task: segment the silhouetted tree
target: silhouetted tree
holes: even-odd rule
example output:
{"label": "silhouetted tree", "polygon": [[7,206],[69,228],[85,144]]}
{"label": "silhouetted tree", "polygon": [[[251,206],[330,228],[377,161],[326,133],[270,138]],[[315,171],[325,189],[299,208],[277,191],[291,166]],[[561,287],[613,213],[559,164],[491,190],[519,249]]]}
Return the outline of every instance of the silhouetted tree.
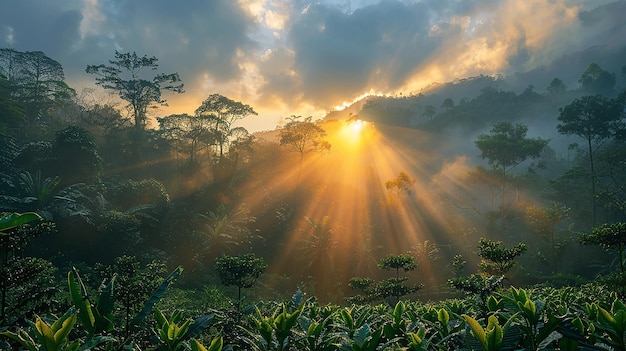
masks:
{"label": "silhouetted tree", "polygon": [[591,182],[592,225],[594,225],[596,220],[596,192],[597,176],[595,167],[596,161],[594,157],[597,148],[601,146],[603,142],[613,137],[621,124],[621,113],[615,100],[613,100],[597,95],[592,96],[586,96],[576,99],[566,106],[560,109],[560,114],[558,118],[559,123],[557,129],[559,133],[567,135],[576,135],[584,139],[587,143]]}
{"label": "silhouetted tree", "polygon": [[593,95],[598,94],[606,96],[610,96],[614,93],[614,89],[616,84],[616,79],[615,74],[604,70],[603,70],[596,62],[589,64],[579,80],[583,91],[587,94]]}
{"label": "silhouetted tree", "polygon": [[293,116],[288,117],[289,122],[280,129],[280,142],[281,146],[285,146],[294,151],[300,153],[300,162],[305,154],[311,152],[326,152],[330,150],[331,146],[324,138],[326,137],[326,131],[312,120],[312,116],[310,116],[301,120],[301,116],[291,115]]}
{"label": "silhouetted tree", "polygon": [[196,116],[208,118],[209,119],[218,150],[218,164],[223,161],[225,151],[227,150],[234,138],[239,139],[242,135],[247,135],[248,131],[242,127],[234,127],[235,122],[253,115],[258,115],[251,106],[230,99],[219,94],[212,94],[203,101],[200,107],[195,110]]}
{"label": "silhouetted tree", "polygon": [[410,195],[415,183],[415,179],[410,178],[408,174],[404,172],[400,172],[397,177],[386,182],[385,181],[385,185],[386,189],[395,192],[398,197],[401,192],[405,192]]}
{"label": "silhouetted tree", "polygon": [[96,84],[101,86],[105,89],[115,91],[121,99],[127,102],[133,115],[135,127],[140,128],[145,128],[148,108],[156,104],[163,105],[167,102],[162,97],[162,91],[166,90],[176,93],[184,93],[183,86],[178,73],[159,74],[149,79],[141,79],[141,72],[146,69],[153,70],[158,70],[157,58],[145,55],[140,57],[135,53],[124,53],[115,51],[115,60],[109,60],[109,64],[87,65],[86,73],[97,75]]}
{"label": "silhouetted tree", "polygon": [[24,110],[26,115],[31,122],[42,122],[48,108],[57,103],[68,100],[75,95],[75,91],[64,82],[65,77],[61,64],[47,56],[42,51],[30,51],[22,52],[8,48],[0,48],[0,70],[8,81],[8,86],[11,99],[19,104]]}
{"label": "silhouetted tree", "polygon": [[223,256],[217,259],[215,263],[215,267],[221,280],[223,285],[228,286],[237,286],[237,301],[236,305],[237,311],[240,311],[242,298],[241,297],[241,289],[248,288],[255,286],[257,280],[267,267],[265,264],[263,259],[251,253],[240,256]]}
{"label": "silhouetted tree", "polygon": [[504,221],[506,213],[505,198],[507,187],[510,183],[508,173],[511,169],[530,158],[537,158],[550,140],[539,138],[529,138],[526,136],[528,128],[521,124],[514,125],[510,122],[499,122],[494,124],[489,134],[483,134],[479,135],[475,143],[481,152],[480,157],[487,160],[490,165],[500,172],[500,191],[501,195],[500,208],[501,228],[503,232],[505,231]]}

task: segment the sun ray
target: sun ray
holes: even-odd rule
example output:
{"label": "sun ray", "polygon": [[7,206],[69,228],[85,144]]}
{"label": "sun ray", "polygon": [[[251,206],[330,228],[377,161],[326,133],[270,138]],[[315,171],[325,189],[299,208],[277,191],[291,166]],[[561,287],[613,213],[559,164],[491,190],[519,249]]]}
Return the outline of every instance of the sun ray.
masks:
{"label": "sun ray", "polygon": [[[385,255],[420,251],[428,243],[441,248],[442,260],[450,261],[453,255],[460,252],[474,253],[476,228],[484,227],[484,219],[474,211],[461,208],[460,204],[481,201],[484,196],[480,189],[468,182],[467,174],[473,169],[465,157],[442,158],[440,152],[432,153],[440,142],[437,137],[420,130],[390,126],[381,126],[365,122],[333,120],[321,124],[327,133],[327,140],[332,146],[329,153],[307,152],[301,160],[298,153],[290,153],[275,145],[275,150],[267,153],[267,164],[242,191],[244,201],[261,214],[257,220],[267,248],[271,248],[268,260],[270,274],[289,276],[294,287],[301,283],[315,285],[317,297],[324,298],[320,293],[339,296],[346,293],[346,284],[352,276],[385,275],[374,264]],[[418,281],[422,280],[434,284],[444,285],[447,278],[440,263],[430,261],[430,257],[417,257],[423,264],[414,275]],[[401,172],[407,173],[415,182],[410,192],[391,192],[384,185]],[[324,222],[326,231],[319,232],[312,226]]]}

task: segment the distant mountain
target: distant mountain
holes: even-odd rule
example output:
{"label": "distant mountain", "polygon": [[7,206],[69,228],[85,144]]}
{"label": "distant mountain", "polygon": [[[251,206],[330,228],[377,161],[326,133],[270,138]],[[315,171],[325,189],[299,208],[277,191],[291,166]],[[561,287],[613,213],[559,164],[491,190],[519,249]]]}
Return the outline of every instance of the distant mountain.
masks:
{"label": "distant mountain", "polygon": [[[588,65],[595,62],[603,69],[616,75],[616,92],[626,89],[626,45],[618,47],[614,46],[594,46],[582,51],[562,57],[548,65],[509,76],[481,76],[456,79],[450,82],[428,86],[418,94],[406,96],[369,96],[340,111],[333,111],[326,116],[325,120],[336,120],[358,118],[373,122],[405,127],[434,130],[459,127],[459,124],[471,125],[476,129],[482,128],[491,121],[503,119],[511,121],[532,119],[531,113],[539,114],[538,118],[559,113],[557,109],[581,94],[578,81]],[[554,78],[560,79],[566,86],[569,95],[559,101],[539,99],[548,95],[547,89]],[[452,111],[456,111],[456,117],[451,118]],[[457,110],[463,105],[464,111]],[[466,117],[460,118],[459,113]]]}

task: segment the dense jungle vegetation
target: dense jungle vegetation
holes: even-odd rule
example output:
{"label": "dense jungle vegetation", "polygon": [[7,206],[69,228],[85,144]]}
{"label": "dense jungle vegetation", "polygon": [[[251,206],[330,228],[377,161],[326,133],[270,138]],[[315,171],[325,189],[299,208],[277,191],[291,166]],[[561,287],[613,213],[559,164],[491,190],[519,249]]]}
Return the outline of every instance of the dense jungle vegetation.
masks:
{"label": "dense jungle vegetation", "polygon": [[556,76],[544,90],[531,85],[519,93],[507,89],[504,77],[473,77],[438,86],[417,95],[367,98],[318,122],[309,117],[291,116],[276,130],[251,134],[237,122],[257,115],[253,107],[218,94],[209,95],[193,113],[160,116],[151,109],[166,102],[165,94],[185,92],[177,73],[158,73],[157,58],[117,52],[113,60],[85,68],[99,86],[120,100],[91,99],[89,92],[78,93],[65,82],[62,65],[40,52],[23,52],[2,48],[0,58],[0,349],[55,350],[438,350],[591,349],[626,350],[626,217],[626,66],[615,74],[590,61],[576,87],[568,87]]}

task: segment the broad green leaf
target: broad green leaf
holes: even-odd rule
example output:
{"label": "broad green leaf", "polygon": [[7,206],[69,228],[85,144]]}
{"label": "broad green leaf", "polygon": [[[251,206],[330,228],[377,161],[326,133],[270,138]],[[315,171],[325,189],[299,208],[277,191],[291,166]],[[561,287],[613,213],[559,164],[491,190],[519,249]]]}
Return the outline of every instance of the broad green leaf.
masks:
{"label": "broad green leaf", "polygon": [[190,344],[192,351],[208,351],[200,342],[195,339],[191,339],[190,342]]}
{"label": "broad green leaf", "polygon": [[485,350],[495,350],[499,349],[501,343],[504,335],[503,330],[498,321],[496,317],[492,315],[488,317],[488,325],[486,331],[486,335],[488,348]]}
{"label": "broad green leaf", "polygon": [[132,325],[136,326],[144,320],[151,312],[155,304],[160,301],[160,300],[171,283],[181,274],[183,270],[182,266],[179,266],[167,277],[165,279],[150,297],[144,304],[142,309],[135,317],[132,321]]}
{"label": "broad green leaf", "polygon": [[0,233],[24,224],[34,221],[43,219],[40,215],[34,212],[27,212],[25,213],[4,213],[0,215]]}
{"label": "broad green leaf", "polygon": [[210,313],[199,317],[195,319],[186,332],[183,338],[185,340],[193,338],[199,335],[208,327],[214,318],[216,314]]}
{"label": "broad green leaf", "polygon": [[448,324],[449,320],[449,315],[448,311],[443,308],[442,308],[438,310],[437,315],[438,321],[444,326]]}
{"label": "broad green leaf", "polygon": [[24,347],[30,351],[37,351],[38,348],[34,339],[23,330],[19,329],[17,333],[10,332],[6,331],[0,332],[0,335],[7,337],[17,342]]}
{"label": "broad green leaf", "polygon": [[487,341],[487,337],[485,331],[482,327],[478,322],[478,321],[470,316],[463,314],[462,316],[470,327],[474,334],[474,335],[486,351],[488,346]]}
{"label": "broad green leaf", "polygon": [[223,338],[222,336],[218,336],[218,337],[213,338],[210,345],[208,350],[206,351],[221,351],[223,347]]}
{"label": "broad green leaf", "polygon": [[394,309],[393,316],[394,314],[394,321],[397,323],[399,323],[406,308],[405,309],[405,304],[401,301],[399,301],[396,305]]}
{"label": "broad green leaf", "polygon": [[58,346],[55,341],[54,334],[52,330],[48,324],[39,317],[38,316],[35,322],[35,326],[38,332],[38,335],[40,339],[40,343],[44,346],[46,351],[56,351]]}
{"label": "broad green leaf", "polygon": [[115,301],[114,294],[114,287],[117,276],[118,275],[114,275],[107,284],[103,286],[100,294],[97,300],[97,305],[98,309],[103,316],[109,317],[113,313]]}
{"label": "broad green leaf", "polygon": [[74,314],[64,320],[61,326],[62,327],[57,330],[55,330],[54,339],[57,345],[59,345],[64,341],[65,341],[75,324],[77,320],[77,316]]}
{"label": "broad green leaf", "polygon": [[90,335],[93,335],[95,331],[95,318],[89,301],[86,295],[85,288],[75,268],[73,268],[68,274],[68,283],[72,299],[76,308],[78,309],[78,317],[80,318],[82,325],[86,328]]}

